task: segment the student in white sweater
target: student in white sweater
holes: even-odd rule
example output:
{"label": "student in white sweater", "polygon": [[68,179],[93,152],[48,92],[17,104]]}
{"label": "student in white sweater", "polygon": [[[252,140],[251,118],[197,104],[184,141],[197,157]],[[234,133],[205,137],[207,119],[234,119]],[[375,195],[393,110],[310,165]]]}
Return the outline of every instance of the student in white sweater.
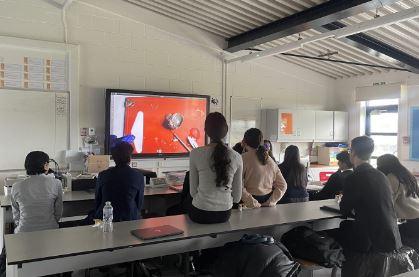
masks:
{"label": "student in white sweater", "polygon": [[377,159],[377,168],[386,175],[390,183],[393,194],[393,199],[396,212],[398,218],[407,220],[407,222],[399,226],[400,232],[402,239],[411,238],[419,238],[419,187],[416,178],[411,174],[407,168],[402,165],[396,156],[390,154],[385,154]]}
{"label": "student in white sweater", "polygon": [[241,156],[233,150],[225,145],[222,140],[226,137],[228,130],[228,126],[224,116],[221,113],[215,112],[208,115],[205,122],[205,131],[210,139],[210,144],[193,150],[190,154],[190,193],[193,199],[189,214],[191,220],[201,224],[221,223],[229,220],[233,203],[238,203],[242,195],[242,177],[243,165]]}

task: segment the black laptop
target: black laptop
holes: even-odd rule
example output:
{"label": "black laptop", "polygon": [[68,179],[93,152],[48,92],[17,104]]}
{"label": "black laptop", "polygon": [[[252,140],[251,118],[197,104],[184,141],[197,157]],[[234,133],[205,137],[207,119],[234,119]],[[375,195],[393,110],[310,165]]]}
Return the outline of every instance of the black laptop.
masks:
{"label": "black laptop", "polygon": [[170,236],[180,235],[184,233],[184,231],[180,229],[174,227],[170,225],[161,225],[163,226],[158,226],[149,228],[139,229],[131,231],[132,234],[138,238],[144,240],[148,240],[165,237]]}

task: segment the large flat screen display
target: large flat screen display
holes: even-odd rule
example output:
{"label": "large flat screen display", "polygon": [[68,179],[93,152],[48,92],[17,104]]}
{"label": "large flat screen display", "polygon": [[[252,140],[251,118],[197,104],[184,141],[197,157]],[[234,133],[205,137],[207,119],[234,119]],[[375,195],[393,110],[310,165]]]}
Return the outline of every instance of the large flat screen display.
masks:
{"label": "large flat screen display", "polygon": [[107,120],[106,129],[106,149],[109,154],[110,150],[117,142],[124,141],[131,143],[134,149],[134,155],[138,157],[154,157],[187,156],[192,149],[206,144],[206,138],[204,128],[205,119],[209,109],[209,96],[162,93],[139,91],[132,91],[112,89],[106,91]]}

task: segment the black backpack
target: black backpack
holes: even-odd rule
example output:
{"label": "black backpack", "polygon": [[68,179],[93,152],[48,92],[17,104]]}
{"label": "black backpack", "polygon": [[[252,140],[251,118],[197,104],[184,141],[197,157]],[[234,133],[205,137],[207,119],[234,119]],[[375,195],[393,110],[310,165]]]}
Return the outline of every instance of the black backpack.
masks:
{"label": "black backpack", "polygon": [[273,276],[280,277],[297,277],[300,270],[300,265],[294,261],[288,250],[279,242],[275,241],[273,237],[261,235],[244,235],[240,241],[228,243],[223,247],[219,249],[218,255],[212,271],[212,276],[217,277],[269,277]]}
{"label": "black backpack", "polygon": [[322,266],[330,268],[335,267],[341,267],[344,260],[343,249],[336,241],[324,232],[317,232],[305,226],[299,226],[289,231],[282,236],[281,241],[287,248],[290,251],[294,258],[302,259],[316,263]]}

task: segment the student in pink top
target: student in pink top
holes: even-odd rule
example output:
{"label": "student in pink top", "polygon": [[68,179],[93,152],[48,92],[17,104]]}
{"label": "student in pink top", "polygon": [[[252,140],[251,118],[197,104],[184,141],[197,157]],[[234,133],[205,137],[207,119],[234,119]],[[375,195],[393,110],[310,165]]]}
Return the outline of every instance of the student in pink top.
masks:
{"label": "student in pink top", "polygon": [[261,131],[256,128],[251,128],[245,133],[243,141],[245,152],[242,156],[243,162],[243,187],[242,200],[246,207],[255,208],[263,206],[275,206],[284,194],[287,188],[286,182],[274,160],[270,156],[265,146],[261,144],[263,141],[263,136]]}

